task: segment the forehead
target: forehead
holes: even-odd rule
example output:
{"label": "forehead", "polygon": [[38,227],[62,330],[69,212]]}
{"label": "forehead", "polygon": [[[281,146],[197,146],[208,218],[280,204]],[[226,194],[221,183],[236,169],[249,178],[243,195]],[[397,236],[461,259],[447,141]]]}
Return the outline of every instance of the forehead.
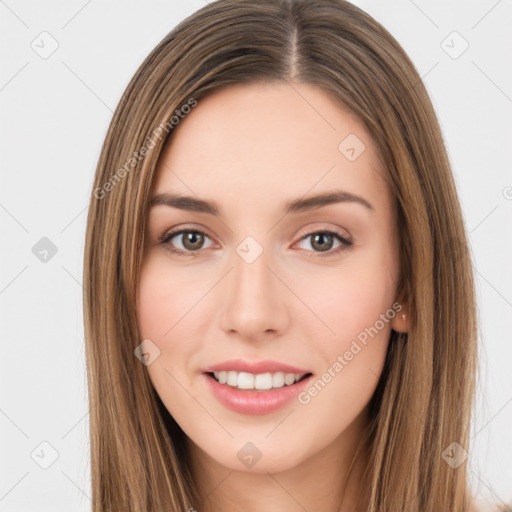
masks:
{"label": "forehead", "polygon": [[385,207],[389,199],[383,178],[384,170],[376,147],[362,121],[319,88],[308,84],[262,83],[233,85],[216,91],[203,99],[184,117],[173,131],[159,159],[153,194],[172,192],[214,199],[221,203],[248,204],[264,203],[268,206],[281,206],[290,199],[337,189],[365,197],[377,206]]}

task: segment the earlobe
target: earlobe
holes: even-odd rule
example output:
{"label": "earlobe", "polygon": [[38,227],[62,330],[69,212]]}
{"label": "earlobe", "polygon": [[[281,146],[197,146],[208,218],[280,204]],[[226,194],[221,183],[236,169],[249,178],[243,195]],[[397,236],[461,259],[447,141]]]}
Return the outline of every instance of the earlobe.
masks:
{"label": "earlobe", "polygon": [[404,307],[401,312],[395,315],[391,322],[392,329],[396,331],[401,333],[405,333],[409,331],[410,323],[410,316],[407,311],[405,307]]}

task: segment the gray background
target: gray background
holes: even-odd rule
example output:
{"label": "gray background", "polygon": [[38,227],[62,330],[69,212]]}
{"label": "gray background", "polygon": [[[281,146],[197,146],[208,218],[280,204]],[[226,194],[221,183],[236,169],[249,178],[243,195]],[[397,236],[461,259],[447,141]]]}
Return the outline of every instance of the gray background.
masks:
{"label": "gray background", "polygon": [[[1,66],[0,75],[1,162],[0,217],[2,227],[0,293],[2,332],[0,411],[0,511],[85,511],[91,509],[88,428],[81,296],[82,266],[86,212],[94,170],[112,113],[126,85],[146,55],[178,22],[205,4],[205,0],[183,1],[0,1]],[[472,483],[485,499],[512,501],[512,371],[512,303],[511,242],[512,199],[511,153],[512,73],[510,66],[512,9],[510,0],[454,1],[401,0],[395,1],[354,1],[391,31],[409,54],[426,83],[439,116],[455,174],[473,252],[481,326],[481,376],[469,450]]]}

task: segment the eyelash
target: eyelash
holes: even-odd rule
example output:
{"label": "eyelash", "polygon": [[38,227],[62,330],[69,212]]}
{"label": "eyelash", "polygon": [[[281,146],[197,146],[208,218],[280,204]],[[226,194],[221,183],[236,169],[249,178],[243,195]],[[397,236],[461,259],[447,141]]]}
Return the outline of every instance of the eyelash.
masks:
{"label": "eyelash", "polygon": [[[176,255],[187,257],[194,257],[202,250],[194,251],[185,251],[172,247],[169,243],[172,238],[184,233],[198,233],[204,235],[209,238],[207,234],[200,230],[192,229],[183,229],[175,231],[167,232],[159,237],[159,242],[163,245],[165,245],[167,250]],[[309,231],[300,238],[299,242],[315,234],[323,234],[332,235],[342,243],[338,248],[322,253],[315,251],[311,251],[318,256],[323,257],[331,256],[339,253],[349,248],[353,245],[353,242],[342,236],[339,232],[331,230],[317,230],[319,229]]]}

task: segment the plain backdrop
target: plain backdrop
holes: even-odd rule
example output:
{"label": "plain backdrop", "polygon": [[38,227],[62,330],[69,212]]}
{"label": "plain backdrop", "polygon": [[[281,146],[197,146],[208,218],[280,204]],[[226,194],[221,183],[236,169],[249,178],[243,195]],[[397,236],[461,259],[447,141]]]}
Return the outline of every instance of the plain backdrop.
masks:
{"label": "plain backdrop", "polygon": [[[0,71],[1,181],[0,193],[1,255],[0,295],[2,330],[0,409],[0,511],[88,511],[91,506],[88,425],[81,296],[82,269],[86,212],[95,167],[111,116],[125,88],[144,58],[177,23],[205,4],[205,0],[96,1],[1,1],[0,6],[1,67]],[[472,483],[483,498],[499,502],[512,501],[512,243],[511,239],[512,201],[512,69],[512,8],[510,0],[451,1],[403,0],[361,0],[354,2],[382,23],[407,51],[426,84],[439,117],[455,175],[473,252],[480,318],[481,372],[469,453]]]}

